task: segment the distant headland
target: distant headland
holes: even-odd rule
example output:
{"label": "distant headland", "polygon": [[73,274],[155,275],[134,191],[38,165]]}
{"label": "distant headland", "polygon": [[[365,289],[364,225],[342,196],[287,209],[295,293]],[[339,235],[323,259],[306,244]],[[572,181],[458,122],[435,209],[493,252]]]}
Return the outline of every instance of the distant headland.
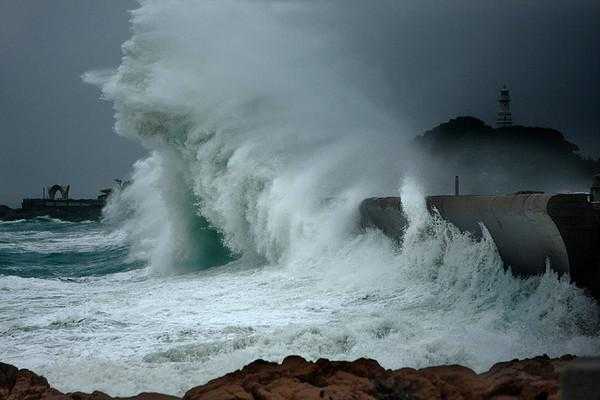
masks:
{"label": "distant headland", "polygon": [[[514,124],[510,107],[510,96],[507,87],[502,87],[498,98],[496,128],[473,116],[460,116],[440,124],[416,137],[412,143],[425,159],[423,167],[423,181],[430,183],[440,178],[439,170],[448,171],[451,176],[460,175],[467,191],[474,194],[494,194],[512,192],[520,190],[533,190],[563,192],[586,190],[592,176],[600,173],[600,159],[595,160],[582,155],[578,146],[567,140],[563,134],[557,130],[545,127],[531,127]],[[440,191],[433,183],[428,189],[432,191]]]}
{"label": "distant headland", "polygon": [[515,125],[493,128],[478,118],[470,116],[461,116],[438,125],[415,138],[414,142],[421,150],[452,164],[476,165],[479,170],[492,169],[501,166],[505,168],[505,172],[523,176],[534,176],[539,174],[539,167],[550,168],[554,171],[560,168],[570,172],[591,176],[600,173],[600,159],[596,160],[582,156],[577,145],[565,139],[562,133],[552,128],[530,127]]}

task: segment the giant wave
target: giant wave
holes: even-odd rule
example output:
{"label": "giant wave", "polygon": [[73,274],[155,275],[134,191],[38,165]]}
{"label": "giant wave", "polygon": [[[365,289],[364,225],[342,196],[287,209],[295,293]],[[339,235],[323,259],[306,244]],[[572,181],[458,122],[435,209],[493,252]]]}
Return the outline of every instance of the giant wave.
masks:
{"label": "giant wave", "polygon": [[[112,199],[106,211],[106,221],[128,238],[130,260],[142,260],[148,268],[70,282],[42,281],[9,276],[0,278],[0,297],[15,296],[9,306],[14,310],[34,294],[44,300],[33,305],[27,318],[10,316],[10,326],[1,336],[8,360],[43,373],[61,389],[104,389],[115,395],[152,390],[175,393],[259,358],[278,360],[293,352],[310,358],[352,359],[367,355],[390,368],[458,362],[482,370],[496,361],[539,354],[594,354],[600,350],[598,308],[584,293],[553,273],[526,279],[515,278],[505,269],[489,236],[477,241],[425,212],[417,159],[405,144],[411,135],[354,82],[358,72],[369,71],[371,65],[356,60],[329,23],[310,28],[304,21],[318,17],[324,5],[316,2],[278,1],[144,1],[132,13],[132,38],[123,45],[123,63],[114,71],[89,72],[84,79],[101,87],[104,98],[114,103],[117,133],[141,141],[149,150],[149,157],[134,164],[133,183]],[[399,190],[411,222],[401,247],[376,232],[359,232],[357,206],[364,197]],[[374,83],[381,77],[366,74]]]}

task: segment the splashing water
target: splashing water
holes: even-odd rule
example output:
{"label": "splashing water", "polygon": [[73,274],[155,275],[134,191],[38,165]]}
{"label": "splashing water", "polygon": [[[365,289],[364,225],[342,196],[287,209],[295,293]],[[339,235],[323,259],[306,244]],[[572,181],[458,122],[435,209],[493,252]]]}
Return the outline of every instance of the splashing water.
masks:
{"label": "splashing water", "polygon": [[[84,79],[101,86],[105,98],[115,103],[117,132],[140,141],[151,150],[149,157],[134,164],[133,184],[110,200],[104,225],[67,225],[65,240],[52,241],[57,221],[42,221],[35,230],[25,222],[0,226],[0,345],[2,360],[39,371],[62,390],[103,390],[118,396],[145,390],[177,394],[258,358],[280,360],[288,354],[339,359],[374,358],[387,368],[461,362],[480,371],[501,360],[540,354],[596,354],[600,349],[598,308],[590,298],[551,271],[540,277],[517,279],[505,268],[488,233],[479,241],[426,212],[413,165],[418,155],[408,152],[402,126],[377,107],[352,81],[355,71],[368,69],[344,50],[334,29],[306,27],[324,5],[295,2],[244,2],[224,0],[216,2],[143,1],[132,14],[132,38],[123,45],[124,59],[118,70],[88,73]],[[398,183],[410,224],[400,247],[376,231],[360,232],[357,228],[359,202],[365,197],[397,191]],[[67,258],[88,251],[105,267],[75,273],[41,258],[46,250]],[[34,263],[45,273],[29,273]]]}

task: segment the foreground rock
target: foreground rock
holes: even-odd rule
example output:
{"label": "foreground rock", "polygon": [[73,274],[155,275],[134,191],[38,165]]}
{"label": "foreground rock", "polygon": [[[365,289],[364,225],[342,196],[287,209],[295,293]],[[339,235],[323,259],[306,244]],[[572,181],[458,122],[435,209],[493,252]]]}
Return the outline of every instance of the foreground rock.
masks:
{"label": "foreground rock", "polygon": [[[378,399],[382,400],[461,399],[495,399],[499,400],[518,399],[560,399],[560,372],[571,370],[575,357],[568,355],[554,360],[544,356],[523,360],[516,360],[496,364],[488,372],[477,374],[468,368],[457,365],[433,367],[418,370],[407,368],[396,370],[385,370],[375,360],[361,359],[351,362],[337,362],[321,359],[315,362],[309,362],[298,356],[289,356],[280,364],[258,360],[239,370],[189,390],[182,400],[249,400],[324,399],[337,400],[348,399],[365,400]],[[110,396],[101,392],[64,394],[50,387],[46,379],[27,370],[0,363],[0,400],[111,400]],[[176,397],[154,393],[143,393],[126,399],[137,400],[176,400]],[[598,381],[598,375],[591,374],[591,385]]]}
{"label": "foreground rock", "polygon": [[[0,363],[0,400],[109,400],[113,398],[104,393],[98,391],[88,394],[78,392],[65,394],[51,387],[46,379],[26,369],[20,369],[8,364]],[[178,397],[154,393],[142,393],[130,398],[123,398],[121,399],[142,400],[178,400]]]}

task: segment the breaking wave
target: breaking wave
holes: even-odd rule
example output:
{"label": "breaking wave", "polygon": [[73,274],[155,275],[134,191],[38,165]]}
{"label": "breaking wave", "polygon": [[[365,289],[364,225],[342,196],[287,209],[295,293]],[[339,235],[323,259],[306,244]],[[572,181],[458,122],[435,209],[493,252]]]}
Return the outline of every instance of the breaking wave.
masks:
{"label": "breaking wave", "polygon": [[[320,284],[335,287],[353,285],[403,287],[400,304],[429,304],[431,314],[453,315],[457,322],[448,321],[451,331],[458,324],[489,318],[490,326],[503,332],[517,320],[529,327],[521,333],[547,342],[552,332],[561,337],[590,333],[599,325],[592,301],[549,271],[544,277],[520,281],[506,272],[488,235],[479,243],[439,221],[427,222],[418,191],[419,183],[410,178],[417,156],[407,149],[403,127],[369,99],[351,80],[356,70],[366,71],[368,67],[345,53],[335,29],[313,28],[303,22],[319,13],[320,6],[299,2],[193,2],[183,6],[178,2],[142,1],[140,8],[132,12],[132,38],[123,45],[124,56],[121,66],[113,73],[88,73],[84,79],[101,86],[104,97],[115,104],[117,133],[143,141],[152,155],[136,164],[132,184],[110,205],[109,216],[130,210],[124,226],[133,241],[133,252],[147,260],[153,272],[165,273],[223,265],[239,256],[252,265],[275,265],[289,273],[319,278]],[[412,211],[410,232],[400,252],[380,243],[386,239],[361,236],[357,231],[357,204],[367,196],[387,192],[404,182],[406,208]]]}
{"label": "breaking wave", "polygon": [[[123,46],[123,63],[114,71],[89,72],[84,79],[101,87],[104,98],[114,103],[117,133],[141,141],[149,150],[149,157],[134,164],[133,183],[112,198],[104,219],[127,239],[129,260],[143,261],[149,270],[123,272],[99,279],[47,284],[51,291],[70,294],[57,302],[57,314],[40,321],[14,319],[15,332],[2,336],[5,345],[15,349],[7,358],[22,361],[68,389],[104,389],[115,395],[152,390],[176,393],[259,358],[278,360],[293,352],[312,358],[352,359],[363,356],[375,358],[388,368],[458,362],[482,370],[497,361],[538,354],[597,354],[600,349],[598,308],[590,297],[550,271],[539,277],[516,279],[503,265],[489,234],[479,241],[426,212],[415,168],[417,157],[405,145],[411,135],[356,85],[357,70],[373,82],[379,79],[369,63],[358,60],[343,45],[334,26],[305,24],[327,6],[316,2],[262,1],[143,1],[132,13],[132,37]],[[365,196],[401,194],[411,222],[401,247],[375,231],[358,231],[358,205]],[[82,342],[68,342],[72,353],[80,349],[86,356],[73,363],[47,344],[48,336],[40,336],[35,341],[50,362],[19,354],[21,336],[14,333],[33,327],[85,338]],[[17,287],[29,294],[24,278],[7,277],[0,281],[0,295]],[[123,381],[115,382],[108,365],[124,370]],[[59,307],[71,295],[78,299],[68,313]],[[84,351],[92,340],[94,354]],[[168,383],[155,377],[169,374]],[[90,329],[104,334],[89,337]]]}

